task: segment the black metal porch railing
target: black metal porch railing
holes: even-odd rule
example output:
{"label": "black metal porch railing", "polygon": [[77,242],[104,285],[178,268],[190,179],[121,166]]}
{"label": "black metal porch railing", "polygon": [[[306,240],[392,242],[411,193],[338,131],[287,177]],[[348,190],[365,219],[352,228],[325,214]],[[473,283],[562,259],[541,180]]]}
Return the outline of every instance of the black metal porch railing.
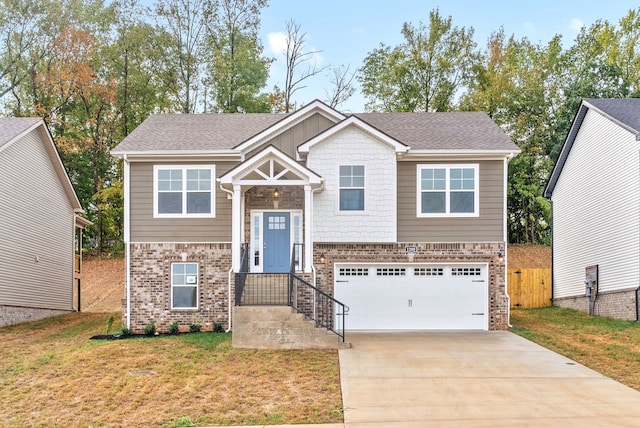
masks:
{"label": "black metal porch railing", "polygon": [[290,298],[289,305],[298,312],[303,314],[309,319],[315,321],[316,325],[327,329],[338,335],[344,343],[345,337],[345,317],[349,308],[325,292],[307,282],[293,273],[289,273],[289,278]]}
{"label": "black metal porch railing", "polygon": [[316,325],[327,329],[338,335],[344,343],[345,337],[345,317],[349,308],[335,299],[327,293],[314,286],[295,274],[296,270],[302,270],[303,249],[302,244],[294,244],[291,255],[291,272],[285,273],[249,273],[249,244],[243,243],[241,247],[241,270],[235,274],[235,306],[252,305],[268,305],[289,306],[309,319],[315,321]]}

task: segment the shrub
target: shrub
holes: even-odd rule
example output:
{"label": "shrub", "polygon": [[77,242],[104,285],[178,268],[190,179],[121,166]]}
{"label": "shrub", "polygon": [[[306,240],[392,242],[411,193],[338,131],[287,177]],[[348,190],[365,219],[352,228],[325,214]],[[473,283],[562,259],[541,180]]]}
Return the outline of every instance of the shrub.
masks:
{"label": "shrub", "polygon": [[109,334],[113,324],[115,320],[115,319],[113,315],[110,315],[107,321],[106,333],[107,335]]}
{"label": "shrub", "polygon": [[196,333],[201,331],[201,324],[196,322],[192,322],[189,327],[189,331],[192,333]]}
{"label": "shrub", "polygon": [[174,335],[179,333],[179,326],[177,321],[174,321],[169,325],[168,330],[169,334],[170,334]]}
{"label": "shrub", "polygon": [[120,332],[120,335],[124,337],[133,335],[131,329],[124,327],[123,327]]}
{"label": "shrub", "polygon": [[155,322],[154,320],[151,320],[149,324],[145,325],[144,330],[144,334],[148,336],[152,336],[155,335],[156,331],[156,327]]}
{"label": "shrub", "polygon": [[216,333],[224,333],[224,329],[221,323],[214,323],[213,328],[213,332]]}

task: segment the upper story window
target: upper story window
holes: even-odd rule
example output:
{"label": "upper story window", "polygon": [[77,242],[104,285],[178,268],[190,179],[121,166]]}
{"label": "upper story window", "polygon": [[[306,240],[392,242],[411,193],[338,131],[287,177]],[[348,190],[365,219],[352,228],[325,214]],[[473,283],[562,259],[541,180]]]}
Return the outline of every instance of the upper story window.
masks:
{"label": "upper story window", "polygon": [[215,197],[213,182],[215,178],[215,166],[165,166],[155,165],[154,170],[154,217],[215,217],[214,205]]}
{"label": "upper story window", "polygon": [[365,176],[364,165],[341,165],[339,171],[340,175],[339,180],[339,185],[340,211],[364,211],[365,203]]}
{"label": "upper story window", "polygon": [[417,217],[474,217],[479,215],[478,164],[452,165],[431,165],[423,164],[417,166]]}

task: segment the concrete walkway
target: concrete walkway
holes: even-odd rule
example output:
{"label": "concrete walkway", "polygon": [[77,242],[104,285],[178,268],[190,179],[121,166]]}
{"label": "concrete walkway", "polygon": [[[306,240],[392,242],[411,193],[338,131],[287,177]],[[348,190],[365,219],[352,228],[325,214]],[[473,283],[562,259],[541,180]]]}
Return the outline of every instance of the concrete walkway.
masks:
{"label": "concrete walkway", "polygon": [[353,344],[352,349],[339,350],[343,399],[345,410],[345,427],[353,428],[434,427],[564,427],[569,426],[592,427],[640,427],[640,393],[555,353],[511,333],[501,332],[427,332],[349,333],[347,340]]}

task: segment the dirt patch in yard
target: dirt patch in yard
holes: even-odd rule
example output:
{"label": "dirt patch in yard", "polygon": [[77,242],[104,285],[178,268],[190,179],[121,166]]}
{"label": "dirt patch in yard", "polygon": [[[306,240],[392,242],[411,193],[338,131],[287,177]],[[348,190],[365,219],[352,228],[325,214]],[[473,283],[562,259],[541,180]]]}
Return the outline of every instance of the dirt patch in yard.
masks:
{"label": "dirt patch in yard", "polygon": [[116,259],[89,259],[83,261],[83,272],[81,296],[82,304],[81,308],[82,312],[113,312],[122,310],[122,302],[125,292],[124,284],[125,280],[125,266],[124,259],[120,258]]}
{"label": "dirt patch in yard", "polygon": [[522,244],[508,244],[508,269],[551,268],[551,247],[549,246]]}

